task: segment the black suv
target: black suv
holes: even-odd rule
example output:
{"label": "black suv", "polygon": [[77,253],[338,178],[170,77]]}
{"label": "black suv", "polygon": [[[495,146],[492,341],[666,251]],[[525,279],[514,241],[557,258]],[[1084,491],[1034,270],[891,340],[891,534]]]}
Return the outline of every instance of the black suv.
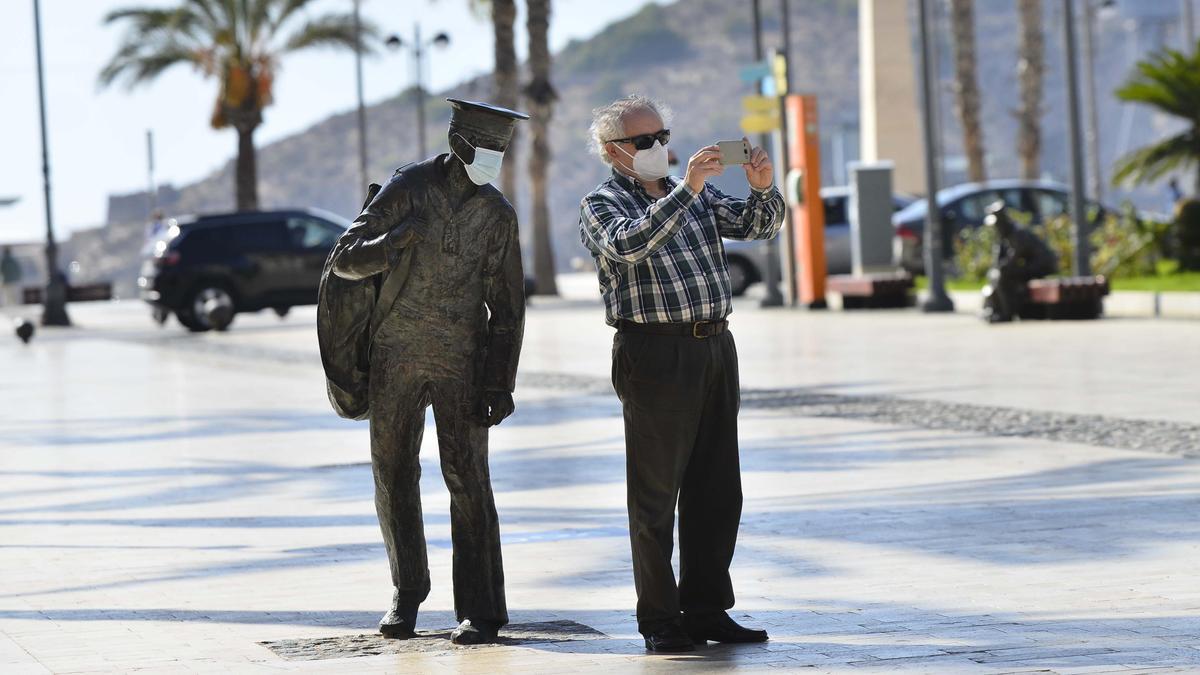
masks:
{"label": "black suv", "polygon": [[153,306],[156,318],[163,322],[173,311],[180,322],[191,331],[225,330],[236,313],[273,308],[282,318],[292,306],[316,303],[321,272],[329,251],[350,223],[334,215],[310,209],[259,211],[172,219],[164,232],[148,243],[142,253],[145,257],[138,282],[142,298]]}

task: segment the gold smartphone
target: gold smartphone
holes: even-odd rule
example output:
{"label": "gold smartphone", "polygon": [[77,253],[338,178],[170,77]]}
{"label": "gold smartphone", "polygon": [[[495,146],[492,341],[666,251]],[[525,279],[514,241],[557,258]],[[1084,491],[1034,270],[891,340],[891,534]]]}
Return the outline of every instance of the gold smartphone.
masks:
{"label": "gold smartphone", "polygon": [[751,153],[751,147],[747,140],[718,141],[717,145],[720,153],[720,163],[724,165],[745,164],[750,163]]}

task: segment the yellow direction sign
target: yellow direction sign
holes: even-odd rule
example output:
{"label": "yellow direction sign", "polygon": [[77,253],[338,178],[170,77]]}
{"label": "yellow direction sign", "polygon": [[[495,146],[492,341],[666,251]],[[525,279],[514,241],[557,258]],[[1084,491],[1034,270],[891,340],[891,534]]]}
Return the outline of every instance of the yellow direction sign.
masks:
{"label": "yellow direction sign", "polygon": [[741,120],[741,130],[747,134],[771,132],[780,128],[780,120],[779,116],[776,112],[775,114],[753,114],[744,116]]}
{"label": "yellow direction sign", "polygon": [[780,128],[779,111],[779,100],[771,96],[745,96],[742,100],[744,115],[741,121],[741,130],[747,134],[758,133],[765,133]]}
{"label": "yellow direction sign", "polygon": [[758,114],[778,114],[779,106],[779,101],[776,97],[753,95],[742,97],[742,103],[744,112],[751,115]]}
{"label": "yellow direction sign", "polygon": [[781,54],[777,53],[774,57],[773,64],[773,75],[775,83],[775,93],[780,96],[788,94],[787,77],[787,59]]}

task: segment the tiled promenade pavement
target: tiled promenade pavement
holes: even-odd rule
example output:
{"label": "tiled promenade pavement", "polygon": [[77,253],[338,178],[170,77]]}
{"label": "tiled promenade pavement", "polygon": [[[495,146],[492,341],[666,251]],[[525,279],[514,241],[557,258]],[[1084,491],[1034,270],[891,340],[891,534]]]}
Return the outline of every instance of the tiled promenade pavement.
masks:
{"label": "tiled promenade pavement", "polygon": [[[325,402],[309,308],[279,322],[273,315],[241,316],[229,334],[187,335],[176,325],[158,330],[136,303],[73,306],[76,330],[42,331],[27,348],[0,334],[0,673],[110,671],[187,672],[292,670],[425,673],[907,670],[915,672],[1200,672],[1200,459],[1200,439],[1200,324],[1164,320],[986,326],[968,317],[891,313],[850,315],[763,311],[744,301],[733,316],[747,394],[741,421],[745,511],[734,571],[738,619],[772,633],[766,645],[707,647],[687,656],[646,655],[636,633],[624,503],[622,432],[617,402],[606,386],[611,335],[594,300],[536,301],[529,318],[516,415],[493,432],[491,461],[503,533],[507,591],[515,631],[508,645],[455,649],[441,636],[406,645],[369,638],[391,592],[373,509],[365,424],[337,420]],[[422,482],[434,588],[419,621],[434,634],[452,627],[448,501],[428,433]],[[988,427],[991,419],[1027,420],[1028,431],[1016,436]],[[1139,434],[1160,441],[1136,451],[1120,446]],[[1093,427],[1103,432],[1093,444],[1077,442]],[[942,408],[957,411],[952,421],[934,419]]]}

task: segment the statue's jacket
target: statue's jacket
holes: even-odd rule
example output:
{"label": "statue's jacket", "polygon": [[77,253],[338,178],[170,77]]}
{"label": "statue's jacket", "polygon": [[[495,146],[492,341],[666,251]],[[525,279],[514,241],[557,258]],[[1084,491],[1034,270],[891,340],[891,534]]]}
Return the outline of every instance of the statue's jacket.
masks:
{"label": "statue's jacket", "polygon": [[[513,391],[524,323],[524,282],[516,217],[507,199],[490,184],[481,186],[460,203],[454,203],[441,155],[403,168],[371,199],[354,223],[338,240],[325,266],[318,317],[322,357],[329,383],[331,401],[342,416],[359,417],[356,410],[344,410],[337,398],[367,379],[373,354],[386,353],[389,360],[401,359],[433,377],[464,378],[472,390]],[[402,275],[389,283],[399,289],[391,306],[385,308],[390,275]]]}

